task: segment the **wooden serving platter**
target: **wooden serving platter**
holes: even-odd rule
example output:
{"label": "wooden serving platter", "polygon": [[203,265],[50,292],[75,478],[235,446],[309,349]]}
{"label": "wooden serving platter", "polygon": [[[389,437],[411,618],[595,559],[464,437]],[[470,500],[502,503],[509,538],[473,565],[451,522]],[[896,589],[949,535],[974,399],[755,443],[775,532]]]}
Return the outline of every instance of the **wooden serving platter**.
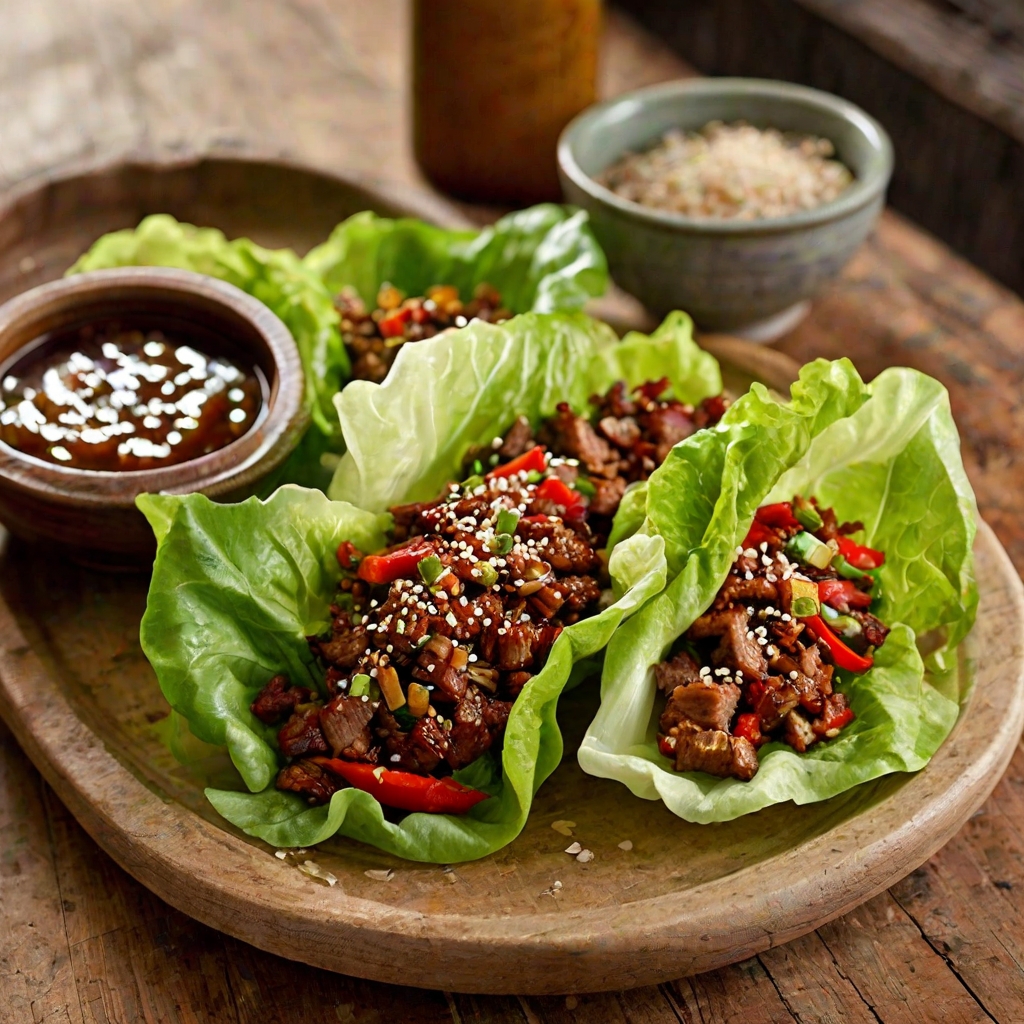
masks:
{"label": "wooden serving platter", "polygon": [[[0,535],[0,711],[29,756],[85,828],[117,862],[166,901],[200,920],[274,953],[352,975],[396,983],[469,992],[553,993],[622,989],[712,969],[808,932],[893,884],[946,842],[991,791],[1010,758],[1024,723],[1024,588],[991,531],[982,523],[976,548],[981,603],[978,624],[961,653],[962,713],[953,733],[924,771],[881,779],[829,801],[804,807],[783,805],[722,825],[692,826],[609,781],[584,776],[572,752],[594,710],[595,688],[587,685],[566,696],[560,711],[568,756],[537,796],[528,826],[513,844],[490,858],[449,868],[407,863],[344,839],[281,861],[269,847],[225,826],[202,797],[204,785],[228,780],[231,764],[219,753],[188,769],[177,764],[160,739],[168,710],[137,641],[148,578],[94,573]],[[451,209],[378,194],[302,170],[235,160],[171,168],[113,169],[44,185],[0,210],[0,281],[4,295],[61,271],[96,235],[160,209],[272,243],[305,248],[322,238],[340,216],[366,206],[450,219]],[[784,391],[796,369],[784,356],[731,339],[707,339],[737,390],[756,378]],[[338,878],[332,887],[296,869],[307,858]],[[562,851],[576,838],[596,859],[584,865]],[[565,819],[575,822],[572,839],[550,827]],[[249,200],[271,211],[264,224],[254,218]],[[265,193],[268,179],[282,192],[279,207]]]}

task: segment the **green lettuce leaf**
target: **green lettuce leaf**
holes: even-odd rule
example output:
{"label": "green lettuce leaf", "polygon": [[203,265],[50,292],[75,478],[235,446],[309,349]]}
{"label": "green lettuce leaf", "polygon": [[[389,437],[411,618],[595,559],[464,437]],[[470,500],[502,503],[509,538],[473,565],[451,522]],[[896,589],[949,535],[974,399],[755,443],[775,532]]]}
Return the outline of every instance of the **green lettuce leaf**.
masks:
{"label": "green lettuce leaf", "polygon": [[331,294],[317,275],[309,270],[291,250],[267,250],[244,238],[230,241],[219,230],[180,223],[169,215],[159,214],[145,217],[137,228],[119,231],[103,236],[69,269],[68,274],[122,266],[160,266],[184,269],[227,281],[263,302],[285,323],[295,340],[306,372],[306,398],[315,424],[327,438],[336,438],[340,432],[332,401],[349,377],[349,363],[339,332],[340,319]]}
{"label": "green lettuce leaf", "polygon": [[605,257],[589,229],[587,213],[551,204],[542,204],[506,216],[483,230],[447,230],[413,219],[387,219],[368,212],[356,214],[336,227],[329,238],[305,257],[304,264],[322,278],[333,295],[346,286],[353,287],[368,304],[374,301],[382,283],[389,282],[409,295],[422,295],[431,285],[453,284],[467,301],[478,284],[486,282],[500,291],[505,307],[515,313],[573,310],[606,290],[608,277]]}
{"label": "green lettuce leaf", "polygon": [[[724,821],[783,800],[806,803],[828,798],[859,783],[893,771],[914,771],[925,765],[955,723],[959,705],[929,682],[953,670],[952,650],[971,628],[977,608],[972,556],[977,510],[963,467],[947,394],[939,383],[913,370],[888,369],[867,387],[847,360],[830,363],[820,360],[804,368],[790,402],[778,401],[758,385],[731,408],[718,428],[691,437],[675,448],[628,510],[616,553],[653,535],[665,538],[671,583],[615,634],[606,653],[601,706],[579,750],[579,762],[589,773],[620,780],[640,797],[663,800],[675,814],[696,822]],[[759,773],[749,782],[671,771],[656,746],[656,690],[651,669],[713,599],[760,504],[791,498],[794,493],[814,494],[844,519],[864,521],[866,543],[886,551],[879,616],[894,627],[870,671],[843,681],[857,718],[840,736],[799,756],[780,743],[761,748]],[[928,676],[913,639],[927,631],[935,635]],[[646,517],[640,522],[636,505],[645,498]]]}
{"label": "green lettuce leaf", "polygon": [[338,791],[328,805],[311,809],[300,797],[271,788],[279,765],[272,729],[261,724],[249,710],[250,701],[275,673],[286,672],[293,682],[320,687],[321,678],[304,637],[325,630],[339,574],[335,551],[346,538],[365,551],[383,546],[388,518],[328,499],[320,492],[286,486],[265,503],[253,498],[236,505],[218,505],[201,496],[144,495],[137,500],[158,537],[159,546],[141,636],[142,646],[174,711],[186,718],[193,736],[207,743],[226,746],[250,793],[208,789],[208,797],[222,815],[252,835],[278,846],[307,846],[339,833],[412,860],[449,863],[478,858],[504,846],[522,830],[535,792],[562,759],[562,741],[555,717],[558,698],[576,664],[603,648],[621,621],[665,585],[664,541],[654,536],[613,554],[612,563],[622,596],[598,614],[564,629],[541,672],[531,679],[512,708],[499,761],[487,755],[455,776],[493,794],[465,816],[410,814],[398,824],[387,820],[375,798],[355,788]]}
{"label": "green lettuce leaf", "polygon": [[430,500],[449,480],[458,478],[467,451],[500,435],[520,413],[535,423],[554,412],[558,402],[567,401],[577,412],[586,410],[589,397],[623,378],[630,386],[667,375],[677,398],[693,403],[722,391],[718,363],[693,342],[690,317],[673,312],[650,337],[634,332],[619,342],[610,327],[579,313],[522,314],[500,326],[478,322],[426,342],[403,346],[387,379],[381,385],[355,380],[335,400],[347,448],[329,490],[330,497],[380,511],[400,501]]}

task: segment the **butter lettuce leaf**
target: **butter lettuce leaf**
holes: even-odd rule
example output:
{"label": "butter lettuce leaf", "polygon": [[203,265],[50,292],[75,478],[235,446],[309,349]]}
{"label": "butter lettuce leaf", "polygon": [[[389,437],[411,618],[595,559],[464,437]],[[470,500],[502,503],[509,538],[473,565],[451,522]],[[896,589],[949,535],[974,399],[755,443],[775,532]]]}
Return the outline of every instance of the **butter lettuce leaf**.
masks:
{"label": "butter lettuce leaf", "polygon": [[[972,555],[977,513],[944,387],[912,369],[890,368],[866,386],[848,361],[816,361],[803,369],[790,401],[777,400],[757,384],[729,410],[720,425],[680,443],[634,499],[617,533],[615,553],[655,535],[665,539],[670,585],[616,632],[606,651],[601,706],[579,750],[580,765],[591,774],[620,780],[641,798],[662,799],[675,814],[695,822],[725,821],[783,800],[806,803],[829,798],[859,783],[895,771],[914,771],[924,766],[952,728],[959,710],[955,695],[931,683],[954,672],[953,651],[972,626],[977,607]],[[840,680],[858,718],[837,738],[799,755],[781,743],[760,750],[761,769],[750,782],[673,771],[656,748],[657,700],[652,668],[712,601],[760,504],[789,499],[796,493],[817,496],[843,519],[864,521],[866,543],[886,552],[879,616],[894,628],[868,673]],[[914,641],[930,632],[928,672]]]}
{"label": "butter lettuce leaf", "polygon": [[328,239],[305,257],[304,264],[321,277],[333,295],[345,287],[354,288],[368,305],[373,303],[381,285],[387,281],[408,295],[423,295],[430,286],[444,284],[457,287],[463,300],[470,299],[477,284],[488,283],[499,291],[505,307],[515,313],[580,309],[588,299],[605,293],[608,277],[605,255],[591,233],[586,212],[551,204],[542,204],[507,215],[483,230],[448,230],[413,219],[388,219],[367,211],[354,215],[337,226]]}
{"label": "butter lettuce leaf", "polygon": [[226,747],[250,793],[208,789],[208,798],[223,816],[249,833],[281,847],[307,846],[339,833],[411,860],[450,863],[481,857],[509,843],[523,827],[535,792],[562,759],[562,738],[556,722],[556,705],[575,664],[603,649],[621,621],[665,585],[664,542],[653,536],[612,557],[623,596],[596,615],[562,630],[543,669],[529,681],[511,710],[500,758],[487,755],[455,776],[493,794],[465,816],[410,814],[395,824],[370,794],[354,789],[339,790],[328,805],[311,809],[300,797],[272,788],[280,762],[273,728],[260,724],[248,707],[272,675],[284,671],[293,682],[322,689],[322,678],[304,637],[326,630],[339,576],[335,550],[344,539],[367,551],[382,547],[389,518],[329,500],[318,491],[285,486],[265,503],[253,498],[237,505],[218,505],[201,496],[146,495],[137,500],[157,534],[159,546],[140,640],[169,702],[199,740]]}
{"label": "butter lettuce leaf", "polygon": [[400,501],[431,500],[448,481],[459,477],[466,452],[501,435],[520,414],[535,423],[553,414],[559,402],[567,402],[578,412],[586,411],[590,395],[606,391],[618,379],[632,386],[667,375],[674,393],[683,401],[696,402],[722,391],[721,375],[716,359],[695,345],[689,316],[673,312],[650,337],[634,332],[619,342],[610,327],[581,313],[523,314],[499,325],[477,322],[424,343],[403,346],[387,379],[381,385],[356,380],[334,399],[346,446],[328,493],[333,498],[379,512]]}

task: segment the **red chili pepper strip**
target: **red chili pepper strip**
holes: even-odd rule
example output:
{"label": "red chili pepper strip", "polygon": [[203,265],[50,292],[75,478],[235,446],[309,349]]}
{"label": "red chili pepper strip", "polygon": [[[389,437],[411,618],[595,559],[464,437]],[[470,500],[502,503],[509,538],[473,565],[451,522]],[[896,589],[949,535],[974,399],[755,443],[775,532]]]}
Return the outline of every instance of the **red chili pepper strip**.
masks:
{"label": "red chili pepper strip", "polygon": [[351,541],[346,540],[341,543],[337,550],[337,559],[340,565],[343,569],[350,570],[354,568],[354,564],[360,560],[361,554]]}
{"label": "red chili pepper strip", "polygon": [[760,726],[760,719],[758,715],[753,713],[743,713],[738,716],[733,731],[734,736],[745,738],[755,746],[760,746],[764,741]]}
{"label": "red chili pepper strip", "polygon": [[414,574],[420,560],[434,553],[434,548],[428,543],[419,540],[410,546],[404,547],[382,554],[365,556],[359,564],[358,578],[373,584],[381,584],[390,583],[400,578]]}
{"label": "red chili pepper strip", "polygon": [[743,549],[749,548],[758,549],[762,542],[767,542],[774,545],[778,542],[778,535],[768,527],[755,519],[742,544]]}
{"label": "red chili pepper strip", "polygon": [[570,488],[559,478],[554,475],[545,479],[536,489],[536,497],[541,499],[548,500],[568,510],[582,503],[582,494]]}
{"label": "red chili pepper strip", "polygon": [[806,617],[801,619],[815,634],[821,642],[830,652],[833,662],[838,668],[857,673],[864,672],[871,668],[873,664],[873,657],[859,655],[851,649],[836,636],[819,616],[815,615]]}
{"label": "red chili pepper strip", "polygon": [[840,554],[853,566],[858,569],[867,570],[878,568],[885,563],[885,556],[883,552],[858,544],[846,537],[840,535],[837,539]]}
{"label": "red chili pepper strip", "polygon": [[851,608],[866,609],[872,604],[872,595],[857,588],[853,580],[819,580],[818,587],[818,593],[820,602],[827,604],[839,611],[844,612]]}
{"label": "red chili pepper strip", "polygon": [[793,514],[791,502],[781,502],[760,507],[755,514],[755,520],[769,527],[802,529],[801,525]]}
{"label": "red chili pepper strip", "polygon": [[390,313],[381,319],[378,326],[382,337],[386,338],[399,336],[404,333],[405,325],[413,316],[413,309],[405,306]]}
{"label": "red chili pepper strip", "polygon": [[538,445],[507,463],[497,467],[486,474],[486,479],[493,479],[501,477],[510,477],[522,471],[530,472],[534,471],[542,473],[546,468],[545,451],[543,446]]}
{"label": "red chili pepper strip", "polygon": [[479,802],[488,798],[489,794],[465,786],[451,778],[436,778],[399,770],[376,768],[370,764],[350,762],[340,759],[314,758],[316,762],[354,787],[368,792],[382,804],[405,811],[450,814],[463,814]]}

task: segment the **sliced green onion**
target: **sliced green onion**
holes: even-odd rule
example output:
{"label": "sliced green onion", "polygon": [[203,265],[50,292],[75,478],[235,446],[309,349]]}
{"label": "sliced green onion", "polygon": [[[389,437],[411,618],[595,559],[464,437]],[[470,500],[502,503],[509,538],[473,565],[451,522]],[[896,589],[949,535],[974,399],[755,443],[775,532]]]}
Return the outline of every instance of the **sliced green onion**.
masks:
{"label": "sliced green onion", "polygon": [[430,586],[436,582],[445,572],[445,568],[437,555],[430,555],[420,560],[417,566],[420,575],[424,583]]}
{"label": "sliced green onion", "polygon": [[370,691],[371,677],[365,674],[357,674],[351,680],[348,691],[349,695],[359,697],[369,695]]}
{"label": "sliced green onion", "polygon": [[464,491],[471,491],[484,483],[482,476],[475,474],[462,481],[461,486]]}
{"label": "sliced green onion", "polygon": [[474,567],[479,573],[478,581],[485,587],[493,586],[497,581],[498,577],[497,569],[488,562],[484,561],[478,561]]}
{"label": "sliced green onion", "polygon": [[512,549],[514,542],[512,535],[506,533],[496,534],[488,546],[495,554],[502,555],[508,554]]}
{"label": "sliced green onion", "polygon": [[527,483],[531,484],[535,484],[540,482],[544,475],[535,470],[530,470],[527,475]]}
{"label": "sliced green onion", "polygon": [[578,477],[574,483],[574,487],[579,493],[592,498],[596,493],[596,488],[592,482],[586,477]]}
{"label": "sliced green onion", "polygon": [[791,590],[791,613],[794,617],[801,618],[818,615],[820,606],[817,585],[811,581],[794,578],[790,580]]}
{"label": "sliced green onion", "polygon": [[850,616],[845,615],[826,605],[821,605],[821,611],[822,617],[828,625],[843,636],[848,638],[860,635],[863,631],[861,624],[855,619]]}
{"label": "sliced green onion", "polygon": [[482,475],[483,471],[483,467],[481,462],[479,459],[475,459],[473,463],[473,471],[475,475]]}
{"label": "sliced green onion", "polygon": [[809,532],[802,532],[797,534],[788,541],[785,549],[787,553],[796,557],[805,563],[820,569],[827,569],[833,557],[833,550]]}
{"label": "sliced green onion", "polygon": [[488,463],[490,467],[494,467],[498,465],[500,457],[498,452],[494,452],[488,459]]}
{"label": "sliced green onion", "polygon": [[808,531],[814,531],[819,529],[824,525],[822,517],[814,505],[805,499],[797,497],[792,504],[794,518]]}
{"label": "sliced green onion", "polygon": [[502,509],[498,514],[495,527],[496,534],[514,534],[520,520],[521,516],[518,510],[510,509]]}

